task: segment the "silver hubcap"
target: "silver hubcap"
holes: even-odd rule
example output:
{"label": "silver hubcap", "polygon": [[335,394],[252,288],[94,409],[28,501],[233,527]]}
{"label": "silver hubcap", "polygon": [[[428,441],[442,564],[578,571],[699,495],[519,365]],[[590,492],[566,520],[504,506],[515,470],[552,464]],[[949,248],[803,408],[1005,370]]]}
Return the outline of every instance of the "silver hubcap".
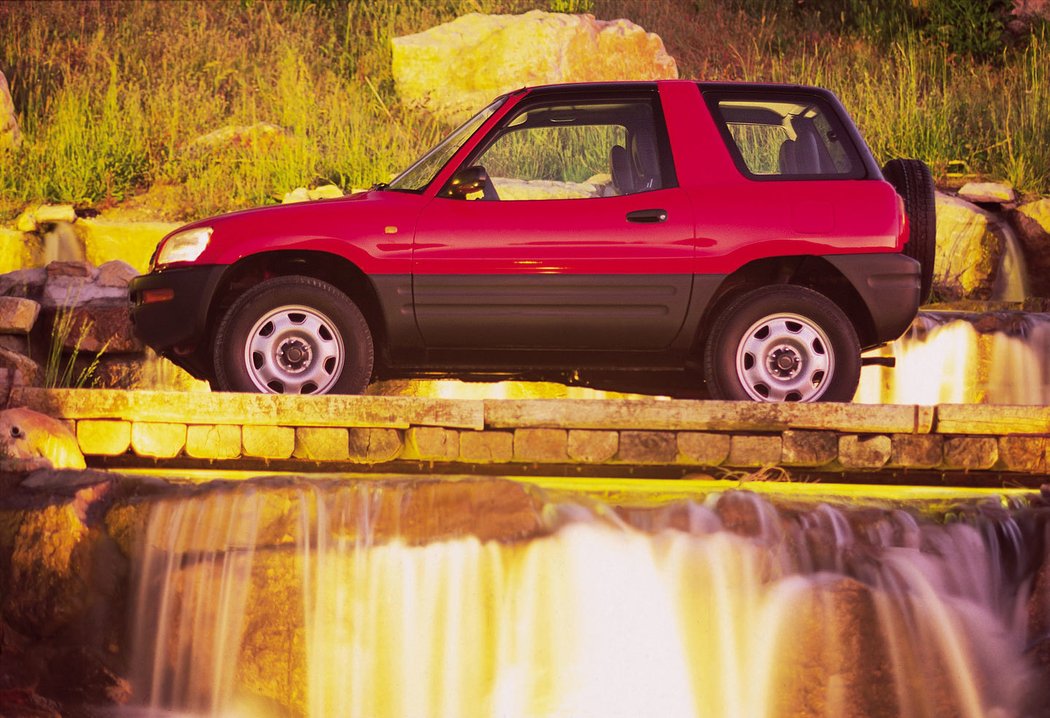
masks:
{"label": "silver hubcap", "polygon": [[830,342],[822,329],[803,316],[792,314],[775,314],[763,318],[753,324],[743,335],[736,352],[736,372],[743,388],[752,399],[763,401],[815,401],[826,391],[834,372],[834,356]]}
{"label": "silver hubcap", "polygon": [[258,320],[249,333],[245,346],[244,360],[248,374],[255,386],[262,392],[289,394],[321,394],[329,391],[341,374],[345,358],[345,354],[342,338],[329,318],[315,309],[302,306],[282,306],[271,311]]}

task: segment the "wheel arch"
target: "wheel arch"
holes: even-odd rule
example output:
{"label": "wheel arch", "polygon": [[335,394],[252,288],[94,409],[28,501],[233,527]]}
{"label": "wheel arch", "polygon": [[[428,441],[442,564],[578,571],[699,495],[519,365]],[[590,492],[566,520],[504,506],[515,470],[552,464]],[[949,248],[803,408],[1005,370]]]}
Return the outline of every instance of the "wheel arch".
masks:
{"label": "wheel arch", "polygon": [[207,324],[209,336],[214,338],[214,332],[228,309],[246,289],[266,279],[282,276],[298,275],[311,277],[329,283],[347,295],[358,307],[364,316],[377,347],[385,345],[387,333],[377,292],[371,280],[357,265],[343,257],[323,251],[305,250],[281,250],[249,255],[229,267],[221,279],[208,312]]}
{"label": "wheel arch", "polygon": [[870,309],[850,282],[835,266],[821,256],[801,255],[797,256],[766,258],[753,261],[741,267],[726,277],[719,286],[702,317],[694,342],[693,356],[702,356],[704,344],[714,320],[726,307],[740,295],[758,287],[776,284],[788,284],[806,287],[820,293],[836,304],[852,319],[862,348],[867,348],[877,344],[875,324]]}

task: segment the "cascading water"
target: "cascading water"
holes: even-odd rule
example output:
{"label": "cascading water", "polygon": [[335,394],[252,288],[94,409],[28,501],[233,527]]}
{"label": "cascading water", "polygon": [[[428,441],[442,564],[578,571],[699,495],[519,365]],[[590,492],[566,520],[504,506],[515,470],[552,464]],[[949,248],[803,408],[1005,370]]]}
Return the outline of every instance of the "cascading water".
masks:
{"label": "cascading water", "polygon": [[[501,501],[484,498],[486,485],[513,485],[503,481],[400,484],[292,481],[206,489],[186,499],[160,501],[152,512],[139,560],[135,694],[151,713],[168,715],[357,717],[696,716],[920,716],[1007,717],[1043,714],[1034,667],[1026,654],[1031,569],[1014,514],[994,505],[971,507],[951,521],[938,523],[898,509],[771,503],[755,494],[733,491],[659,509],[610,509],[591,503],[551,502],[530,491],[526,509],[500,516]],[[420,486],[431,493],[424,510],[418,510]],[[441,515],[456,504],[459,516]]]}
{"label": "cascading water", "polygon": [[980,313],[927,311],[921,313],[907,334],[882,352],[897,359],[895,368],[868,367],[864,369],[856,400],[865,403],[935,404],[940,403],[1050,405],[1050,314],[1006,311]]}

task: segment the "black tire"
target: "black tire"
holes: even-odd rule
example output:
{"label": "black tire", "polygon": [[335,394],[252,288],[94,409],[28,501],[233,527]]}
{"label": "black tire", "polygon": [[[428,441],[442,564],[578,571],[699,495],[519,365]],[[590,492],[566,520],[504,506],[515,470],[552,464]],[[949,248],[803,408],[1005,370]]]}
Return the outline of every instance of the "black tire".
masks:
{"label": "black tire", "polygon": [[909,159],[894,159],[886,163],[882,170],[884,178],[892,184],[904,201],[910,228],[909,240],[904,248],[904,254],[918,261],[921,267],[920,303],[927,304],[931,295],[936,252],[936,222],[935,189],[933,178],[926,164],[919,160]]}
{"label": "black tire", "polygon": [[851,401],[856,391],[861,367],[859,342],[855,329],[843,311],[824,295],[808,288],[792,285],[774,285],[752,290],[729,302],[714,319],[705,343],[704,368],[708,390],[713,399],[769,401]]}
{"label": "black tire", "polygon": [[306,276],[285,276],[264,281],[244,293],[229,308],[218,327],[213,352],[214,369],[218,388],[225,391],[297,394],[359,394],[368,386],[373,367],[374,353],[372,336],[362,312],[346,295],[328,283]]}

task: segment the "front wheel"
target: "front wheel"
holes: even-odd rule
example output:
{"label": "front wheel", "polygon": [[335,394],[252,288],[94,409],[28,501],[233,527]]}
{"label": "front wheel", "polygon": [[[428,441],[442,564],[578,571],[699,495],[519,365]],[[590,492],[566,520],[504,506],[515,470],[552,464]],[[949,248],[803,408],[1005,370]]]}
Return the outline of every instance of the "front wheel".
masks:
{"label": "front wheel", "polygon": [[777,402],[850,401],[856,391],[860,373],[860,346],[854,327],[844,313],[824,295],[807,288],[791,285],[779,285],[759,288],[740,296],[728,304],[714,320],[705,345],[704,370],[709,392],[713,398]]}
{"label": "front wheel", "polygon": [[213,355],[216,379],[220,390],[232,391],[290,394],[355,394],[364,391],[371,376],[374,354],[371,332],[361,312],[348,297],[330,284],[310,277],[288,275],[261,282],[237,299],[226,313],[218,328]]}

